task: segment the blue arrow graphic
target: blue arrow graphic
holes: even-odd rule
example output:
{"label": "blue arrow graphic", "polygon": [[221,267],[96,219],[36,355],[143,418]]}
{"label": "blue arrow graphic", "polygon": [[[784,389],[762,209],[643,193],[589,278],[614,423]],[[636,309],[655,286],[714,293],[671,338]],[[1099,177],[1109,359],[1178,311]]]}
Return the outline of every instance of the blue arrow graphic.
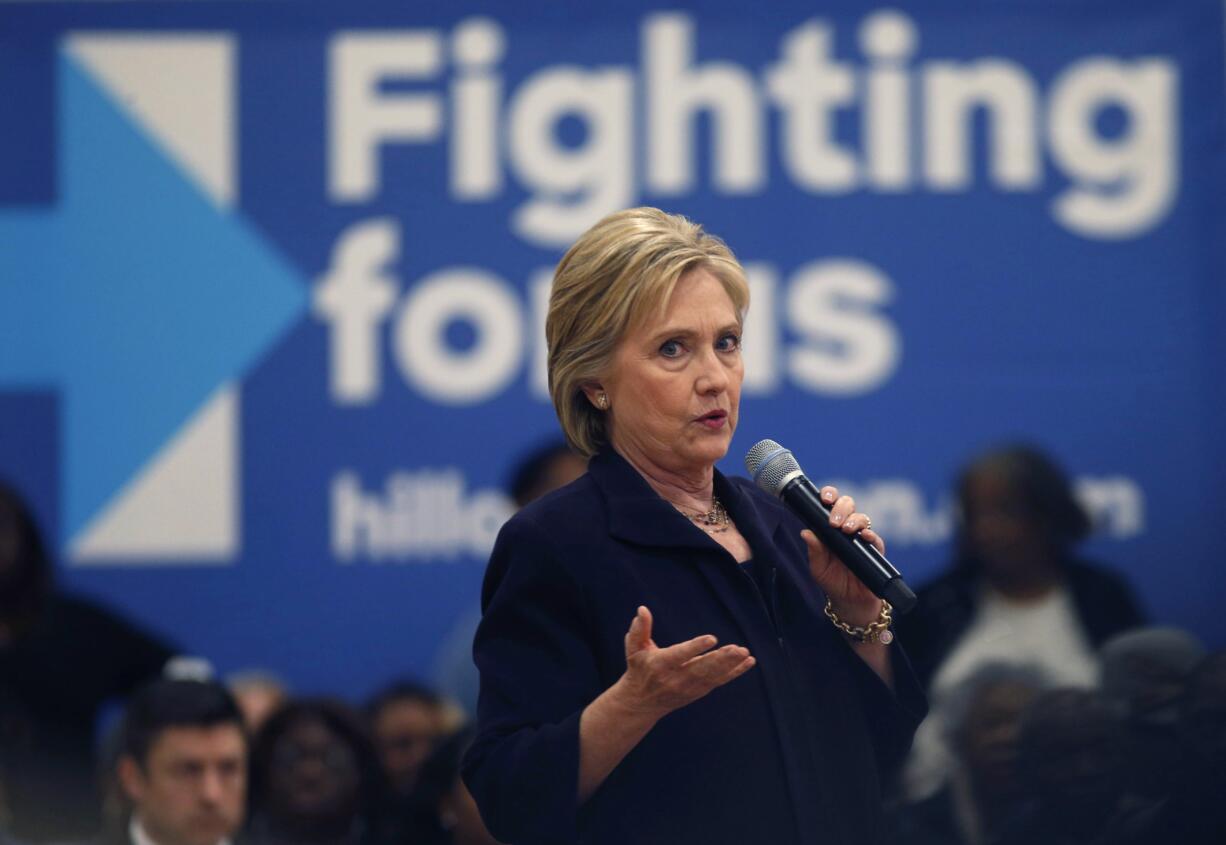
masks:
{"label": "blue arrow graphic", "polygon": [[54,209],[35,212],[0,211],[0,389],[57,386],[61,397],[61,480],[64,540],[72,538],[183,424],[223,382],[241,377],[306,309],[306,282],[239,214],[220,212],[162,156],[69,56],[59,56],[59,203]]}

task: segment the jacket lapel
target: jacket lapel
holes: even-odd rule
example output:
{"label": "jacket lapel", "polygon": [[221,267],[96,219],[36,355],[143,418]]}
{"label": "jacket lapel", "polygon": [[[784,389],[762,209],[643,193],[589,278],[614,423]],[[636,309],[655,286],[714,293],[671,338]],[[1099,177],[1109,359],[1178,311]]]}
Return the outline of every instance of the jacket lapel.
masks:
{"label": "jacket lapel", "polygon": [[[765,607],[753,595],[752,588],[726,550],[656,493],[634,468],[612,450],[606,450],[591,460],[588,471],[605,496],[609,514],[609,530],[612,537],[642,546],[686,550],[692,554],[679,556],[693,566],[731,616],[745,638],[745,644],[755,651],[765,647],[776,647],[777,639]],[[767,568],[779,566],[772,553],[774,533],[779,530],[780,518],[777,510],[760,507],[717,470],[714,481],[715,494],[721,499],[749,544],[759,565]],[[770,596],[762,595],[764,602],[770,602]]]}
{"label": "jacket lapel", "polygon": [[589,473],[605,497],[608,511],[610,534],[615,538],[643,546],[670,548],[686,548],[709,553],[713,551],[723,552],[722,548],[653,490],[636,470],[613,450],[607,450],[592,458],[589,464]]}

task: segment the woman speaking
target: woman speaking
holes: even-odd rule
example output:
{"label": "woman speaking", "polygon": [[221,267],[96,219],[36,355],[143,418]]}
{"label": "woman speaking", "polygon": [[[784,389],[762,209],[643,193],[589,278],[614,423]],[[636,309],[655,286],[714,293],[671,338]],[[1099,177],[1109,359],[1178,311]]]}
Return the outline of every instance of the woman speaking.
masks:
{"label": "woman speaking", "polygon": [[[609,215],[580,237],[556,267],[547,320],[549,386],[560,424],[573,447],[591,459],[586,476],[524,508],[504,526],[493,551],[483,589],[483,617],[473,645],[480,676],[477,738],[465,758],[464,777],[492,834],[509,843],[868,843],[880,838],[880,782],[906,752],[925,707],[918,684],[888,636],[889,611],[777,501],[745,481],[716,471],[736,429],[742,377],[741,332],[749,294],[744,272],[727,246],[684,218],[641,207]],[[883,542],[850,498],[824,487],[832,523],[884,550]],[[826,431],[838,448],[855,448],[854,437]]]}

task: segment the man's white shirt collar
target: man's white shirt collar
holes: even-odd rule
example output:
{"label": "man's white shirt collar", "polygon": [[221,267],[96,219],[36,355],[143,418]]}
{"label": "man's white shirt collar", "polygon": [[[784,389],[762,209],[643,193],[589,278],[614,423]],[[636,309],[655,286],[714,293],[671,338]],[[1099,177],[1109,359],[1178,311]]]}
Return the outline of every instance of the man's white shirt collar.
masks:
{"label": "man's white shirt collar", "polygon": [[[134,813],[129,824],[129,838],[132,845],[162,845],[152,838],[145,829],[137,816]],[[227,838],[219,841],[216,845],[232,845],[231,840]]]}

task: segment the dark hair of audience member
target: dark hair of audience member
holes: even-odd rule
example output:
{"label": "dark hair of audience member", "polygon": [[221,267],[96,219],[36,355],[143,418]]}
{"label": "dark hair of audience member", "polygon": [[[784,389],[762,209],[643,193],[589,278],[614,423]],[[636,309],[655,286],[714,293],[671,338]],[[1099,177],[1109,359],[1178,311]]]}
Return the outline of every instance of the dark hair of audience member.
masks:
{"label": "dark hair of audience member", "polygon": [[137,690],[130,699],[126,709],[120,736],[120,756],[130,756],[143,768],[147,762],[149,752],[162,732],[171,728],[209,728],[225,724],[232,724],[245,733],[242,716],[234,700],[224,687],[212,681],[186,680],[156,680]]}
{"label": "dark hair of audience member", "polygon": [[[255,739],[252,750],[251,782],[249,791],[252,823],[268,841],[336,841],[357,833],[366,841],[370,833],[368,826],[381,795],[382,780],[377,758],[368,734],[360,718],[350,707],[338,701],[323,698],[295,700],[270,716]],[[311,784],[321,803],[313,806],[300,802],[301,796],[285,793],[293,790],[303,759],[324,764],[311,770],[313,780],[320,769],[335,780],[321,788],[315,783]],[[330,748],[302,748],[302,732],[322,727],[325,742],[336,742]]]}
{"label": "dark hair of audience member", "polygon": [[981,703],[985,690],[996,687],[1005,686],[1041,691],[1051,686],[1050,680],[1042,670],[1032,665],[996,662],[985,664],[977,669],[942,697],[941,703],[947,729],[955,747],[959,747],[976,708]]}
{"label": "dark hair of audience member", "polygon": [[1072,486],[1064,471],[1042,452],[1028,445],[1011,445],[990,451],[972,462],[960,475],[957,488],[961,517],[958,527],[957,541],[959,566],[975,568],[980,563],[974,541],[968,530],[969,519],[976,506],[976,485],[986,478],[1003,482],[1011,495],[1011,504],[1019,510],[1015,515],[1024,519],[1042,534],[1048,549],[1058,557],[1087,536],[1091,528],[1089,516],[1074,495]]}
{"label": "dark hair of audience member", "polygon": [[517,507],[523,507],[537,498],[573,480],[583,473],[586,461],[561,440],[552,440],[529,452],[518,462],[512,472],[508,489]]}
{"label": "dark hair of audience member", "polygon": [[1179,706],[1189,675],[1205,656],[1206,650],[1199,640],[1187,631],[1167,627],[1147,627],[1133,629],[1113,637],[1100,648],[1102,668],[1101,691],[1121,708],[1127,724],[1124,752],[1129,792],[1139,801],[1160,801],[1169,795],[1179,775],[1183,758],[1178,738]]}
{"label": "dark hair of audience member", "polygon": [[45,600],[52,588],[53,570],[32,513],[14,488],[0,480],[0,618],[16,631],[32,623],[42,609]]}
{"label": "dark hair of audience member", "polygon": [[403,679],[395,681],[380,689],[369,701],[366,707],[367,716],[374,719],[386,706],[403,701],[418,701],[433,707],[442,706],[442,699],[435,691],[425,684],[412,680]]}
{"label": "dark hair of audience member", "polygon": [[1040,694],[1028,707],[1022,719],[1018,743],[1018,770],[1021,780],[1037,801],[1037,813],[1031,835],[1052,833],[1087,835],[1100,830],[1114,819],[1119,808],[1124,786],[1121,755],[1124,721],[1122,711],[1099,692],[1079,689],[1057,689]]}

